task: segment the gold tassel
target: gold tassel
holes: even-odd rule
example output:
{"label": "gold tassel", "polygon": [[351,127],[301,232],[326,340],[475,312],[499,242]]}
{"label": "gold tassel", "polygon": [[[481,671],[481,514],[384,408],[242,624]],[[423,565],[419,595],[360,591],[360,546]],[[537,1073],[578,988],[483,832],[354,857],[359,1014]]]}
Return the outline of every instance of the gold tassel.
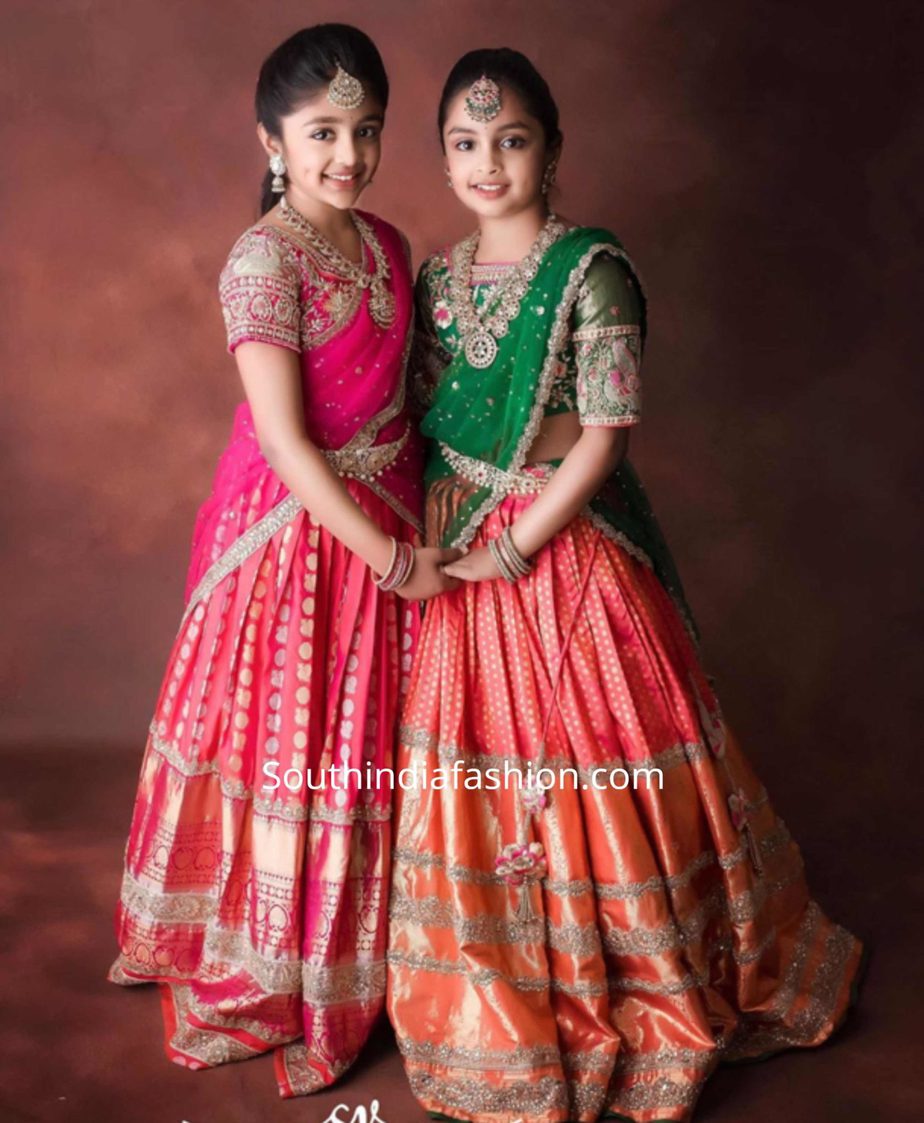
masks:
{"label": "gold tassel", "polygon": [[531,885],[531,880],[524,880],[519,889],[519,899],[517,911],[517,919],[527,924],[536,918],[532,906],[530,889]]}

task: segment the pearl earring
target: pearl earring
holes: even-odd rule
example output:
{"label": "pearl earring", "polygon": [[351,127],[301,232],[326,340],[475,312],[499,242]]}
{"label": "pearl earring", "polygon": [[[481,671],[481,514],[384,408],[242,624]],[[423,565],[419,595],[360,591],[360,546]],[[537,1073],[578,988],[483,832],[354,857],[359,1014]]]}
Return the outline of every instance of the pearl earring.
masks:
{"label": "pearl earring", "polygon": [[541,186],[541,191],[543,195],[547,194],[555,183],[555,179],[557,170],[557,158],[552,160],[546,168],[543,175]]}
{"label": "pearl earring", "polygon": [[284,157],[278,153],[273,153],[269,159],[269,167],[274,177],[271,184],[271,192],[278,194],[282,194],[285,190],[285,183],[283,177],[288,169]]}

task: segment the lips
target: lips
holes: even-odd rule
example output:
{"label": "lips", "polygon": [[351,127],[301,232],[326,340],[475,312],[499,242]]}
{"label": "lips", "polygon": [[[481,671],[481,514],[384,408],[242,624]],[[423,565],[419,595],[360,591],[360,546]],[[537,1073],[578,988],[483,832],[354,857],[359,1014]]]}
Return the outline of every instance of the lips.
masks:
{"label": "lips", "polygon": [[360,182],[361,176],[359,172],[355,173],[325,173],[323,177],[328,184],[338,189],[347,189],[355,187]]}
{"label": "lips", "polygon": [[471,185],[471,190],[483,197],[488,199],[501,197],[508,189],[508,184],[488,183],[478,183]]}

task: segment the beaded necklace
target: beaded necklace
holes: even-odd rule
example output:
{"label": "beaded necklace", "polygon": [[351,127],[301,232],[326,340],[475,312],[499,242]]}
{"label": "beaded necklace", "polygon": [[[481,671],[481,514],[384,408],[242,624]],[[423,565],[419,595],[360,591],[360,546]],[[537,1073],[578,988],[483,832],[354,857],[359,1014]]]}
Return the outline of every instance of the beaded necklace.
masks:
{"label": "beaded necklace", "polygon": [[[362,253],[362,263],[352,262],[340,251],[303,215],[291,205],[284,194],[280,201],[280,216],[288,225],[301,234],[330,269],[363,289],[370,289],[369,311],[375,323],[382,328],[388,328],[394,323],[396,312],[394,298],[387,285],[391,273],[386,255],[371,225],[354,212],[350,212],[351,219],[360,237]],[[373,266],[372,272],[367,271],[365,249],[367,244],[372,254]]]}
{"label": "beaded necklace", "polygon": [[568,228],[551,212],[528,253],[507,275],[492,294],[481,312],[475,305],[471,291],[472,270],[480,236],[477,231],[459,243],[454,249],[451,288],[451,296],[467,362],[476,369],[486,369],[492,365],[498,352],[497,338],[506,336],[511,321],[519,314],[520,304],[537,272],[542,258],[553,243],[563,236]]}

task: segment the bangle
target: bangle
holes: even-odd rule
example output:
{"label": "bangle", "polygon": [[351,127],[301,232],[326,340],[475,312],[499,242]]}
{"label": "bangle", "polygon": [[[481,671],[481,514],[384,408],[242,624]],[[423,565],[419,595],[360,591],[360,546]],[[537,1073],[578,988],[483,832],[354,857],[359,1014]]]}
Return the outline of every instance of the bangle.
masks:
{"label": "bangle", "polygon": [[408,542],[398,543],[396,539],[392,538],[393,545],[391,561],[387,570],[382,576],[373,578],[375,584],[384,592],[394,591],[404,585],[410,577],[416,558],[414,547]]}
{"label": "bangle", "polygon": [[510,583],[514,583],[520,578],[528,575],[532,569],[532,562],[523,557],[513,542],[510,527],[505,527],[501,534],[488,542],[489,549],[502,576]]}
{"label": "bangle", "polygon": [[389,562],[383,574],[373,576],[373,580],[376,585],[381,587],[393,570],[397,556],[398,544],[397,540],[394,536],[390,536],[391,550]]}
{"label": "bangle", "polygon": [[524,557],[513,542],[511,528],[507,525],[499,537],[499,544],[512,568],[521,576],[527,576],[531,571],[533,567],[532,561]]}
{"label": "bangle", "polygon": [[401,587],[409,580],[415,564],[416,558],[416,552],[414,547],[409,543],[405,542],[400,544],[399,548],[399,552],[401,556],[401,563],[399,572],[395,579],[394,584],[389,588],[396,589]]}
{"label": "bangle", "polygon": [[488,540],[488,548],[502,577],[510,584],[514,584],[518,579],[519,575],[514,571],[510,567],[498,544],[498,538],[493,538]]}
{"label": "bangle", "polygon": [[511,584],[530,573],[533,567],[532,562],[523,557],[513,542],[510,528],[506,527],[501,534],[488,541],[488,547],[503,578]]}

